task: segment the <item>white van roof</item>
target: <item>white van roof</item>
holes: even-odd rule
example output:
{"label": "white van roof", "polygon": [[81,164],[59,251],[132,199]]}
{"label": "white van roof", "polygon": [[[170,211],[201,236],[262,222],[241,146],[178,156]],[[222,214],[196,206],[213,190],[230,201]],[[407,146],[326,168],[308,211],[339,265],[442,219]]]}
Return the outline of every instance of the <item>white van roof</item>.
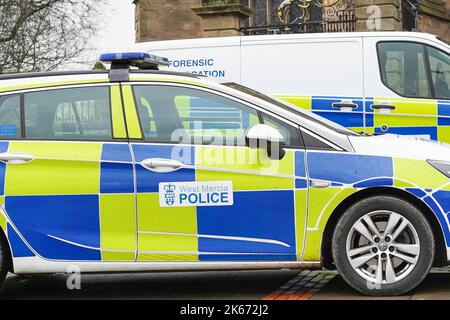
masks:
{"label": "white van roof", "polygon": [[182,48],[210,47],[223,46],[238,46],[242,44],[249,44],[253,42],[264,41],[291,40],[311,40],[353,38],[357,37],[361,38],[368,37],[375,37],[387,39],[391,37],[409,39],[415,38],[416,39],[420,38],[434,41],[438,40],[437,36],[431,34],[418,32],[412,32],[396,31],[392,32],[388,31],[382,32],[346,32],[324,33],[283,34],[273,35],[238,36],[230,37],[202,38],[175,40],[154,41],[138,43],[132,46],[132,50],[147,50],[147,48],[154,50],[164,50]]}

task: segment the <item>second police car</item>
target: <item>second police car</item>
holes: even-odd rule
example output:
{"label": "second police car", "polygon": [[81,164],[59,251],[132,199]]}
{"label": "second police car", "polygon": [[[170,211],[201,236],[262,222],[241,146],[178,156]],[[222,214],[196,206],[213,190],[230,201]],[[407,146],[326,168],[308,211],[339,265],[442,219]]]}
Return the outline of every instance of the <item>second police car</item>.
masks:
{"label": "second police car", "polygon": [[[63,273],[76,264],[82,272],[309,268],[316,267],[336,268],[352,287],[368,295],[392,295],[405,293],[420,284],[432,266],[446,265],[450,259],[450,149],[448,145],[393,136],[372,136],[360,135],[318,116],[234,83],[223,83],[199,76],[153,70],[165,60],[147,54],[128,53],[102,56],[104,61],[112,62],[111,70],[82,72],[8,75],[0,76],[0,269],[2,281],[8,271],[18,274]],[[133,64],[144,70],[129,69]]]}

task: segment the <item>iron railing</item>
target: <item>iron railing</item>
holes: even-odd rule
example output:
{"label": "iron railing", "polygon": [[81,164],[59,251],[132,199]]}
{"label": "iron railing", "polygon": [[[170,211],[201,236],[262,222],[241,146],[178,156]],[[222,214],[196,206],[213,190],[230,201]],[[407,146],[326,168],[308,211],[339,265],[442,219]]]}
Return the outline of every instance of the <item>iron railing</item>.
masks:
{"label": "iron railing", "polygon": [[352,32],[356,31],[356,19],[354,11],[342,11],[337,13],[337,20],[331,20],[309,21],[290,24],[285,24],[261,26],[244,27],[239,30],[245,35],[257,35],[280,34],[303,33],[341,32]]}

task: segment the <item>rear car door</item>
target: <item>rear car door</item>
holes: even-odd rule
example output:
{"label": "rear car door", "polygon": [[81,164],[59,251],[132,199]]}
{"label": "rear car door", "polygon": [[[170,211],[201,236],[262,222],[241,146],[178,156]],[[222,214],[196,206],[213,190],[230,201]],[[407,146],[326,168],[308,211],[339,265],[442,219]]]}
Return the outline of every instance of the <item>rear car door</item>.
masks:
{"label": "rear car door", "polygon": [[[306,213],[306,180],[304,164],[304,153],[301,148],[289,150],[282,160],[272,160],[260,157],[257,151],[245,147],[245,133],[251,126],[264,122],[285,131],[290,145],[299,148],[299,129],[279,119],[265,115],[248,105],[205,88],[176,84],[140,84],[132,87],[134,97],[125,98],[128,119],[139,118],[140,124],[134,125],[128,121],[128,127],[142,127],[143,135],[131,142],[136,164],[138,216],[138,261],[295,261],[300,258],[303,242]],[[138,115],[128,117],[137,106]]]}
{"label": "rear car door", "polygon": [[367,132],[379,134],[389,133],[409,135],[446,142],[450,142],[450,55],[436,44],[430,43],[390,39],[382,40],[375,38],[365,38],[365,53],[367,69],[365,76],[365,100]]}
{"label": "rear car door", "polygon": [[38,256],[45,259],[76,261],[134,261],[136,252],[136,225],[132,160],[123,115],[120,89],[119,85],[102,84],[98,85],[49,88],[23,92],[10,96],[0,96],[0,161],[3,205],[7,219],[6,229],[12,248],[14,258]]}

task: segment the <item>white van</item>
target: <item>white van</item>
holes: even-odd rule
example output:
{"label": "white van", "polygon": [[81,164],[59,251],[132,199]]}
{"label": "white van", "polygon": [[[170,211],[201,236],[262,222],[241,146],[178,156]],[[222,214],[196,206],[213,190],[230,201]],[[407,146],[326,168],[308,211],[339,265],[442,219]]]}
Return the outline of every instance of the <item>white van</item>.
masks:
{"label": "white van", "polygon": [[392,133],[412,135],[450,143],[450,46],[431,34],[409,32],[372,32],[368,33],[299,34],[211,38],[152,42],[136,44],[132,50],[152,52],[170,59],[170,70],[190,72],[224,79],[242,84],[280,98],[316,113],[356,131],[371,134]]}

